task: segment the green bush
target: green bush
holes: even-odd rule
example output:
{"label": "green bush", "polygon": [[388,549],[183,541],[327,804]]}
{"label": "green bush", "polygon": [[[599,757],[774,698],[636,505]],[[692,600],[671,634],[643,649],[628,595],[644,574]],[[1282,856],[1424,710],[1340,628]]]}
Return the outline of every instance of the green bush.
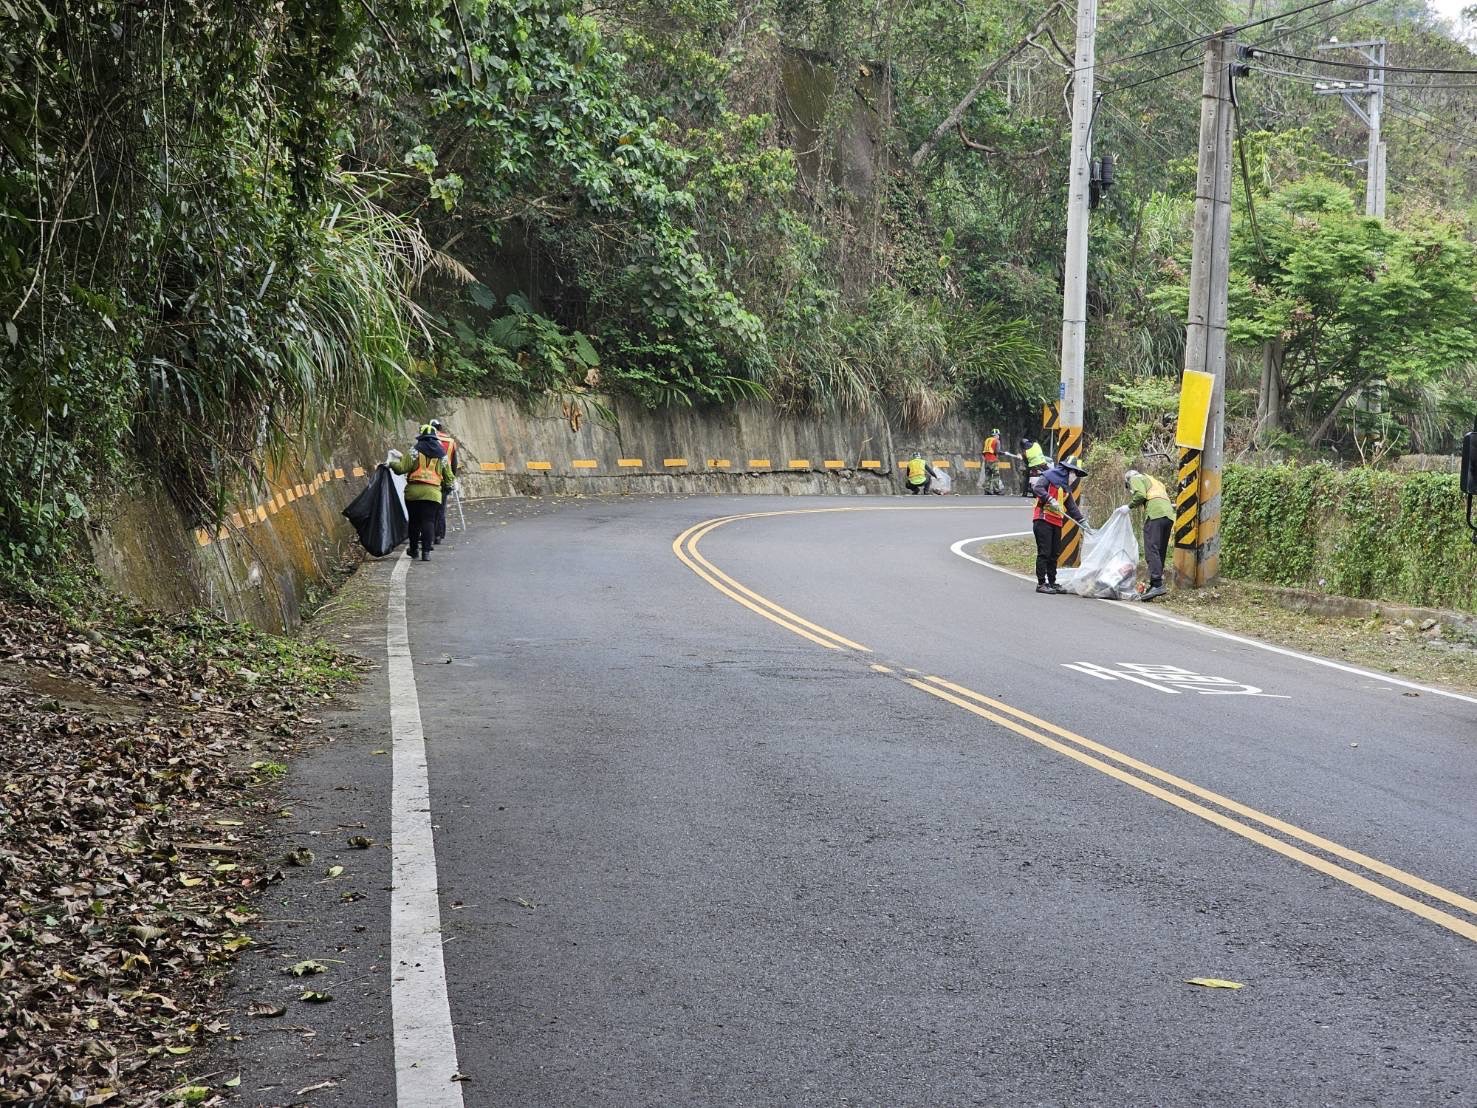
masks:
{"label": "green bush", "polygon": [[1322,464],[1266,467],[1228,466],[1225,472],[1222,524],[1222,569],[1227,575],[1348,596],[1477,611],[1477,550],[1467,532],[1457,476],[1439,473],[1398,474],[1361,468],[1343,471]]}

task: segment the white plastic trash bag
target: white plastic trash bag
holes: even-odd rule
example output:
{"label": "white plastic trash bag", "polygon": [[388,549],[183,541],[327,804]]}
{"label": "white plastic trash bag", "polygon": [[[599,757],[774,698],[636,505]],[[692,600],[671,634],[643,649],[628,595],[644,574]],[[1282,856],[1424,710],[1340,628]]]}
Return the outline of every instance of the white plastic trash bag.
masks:
{"label": "white plastic trash bag", "polygon": [[[395,474],[392,470],[391,474],[400,503],[402,512],[408,516],[404,495],[408,479],[405,475]],[[393,462],[404,457],[400,451],[392,448],[388,452],[384,464],[388,465]]]}
{"label": "white plastic trash bag", "polygon": [[931,484],[931,491],[941,495],[946,495],[952,492],[952,481],[950,475],[946,472],[939,470],[936,471]]}
{"label": "white plastic trash bag", "polygon": [[1129,508],[1125,506],[1117,508],[1107,522],[1094,536],[1083,535],[1081,564],[1078,568],[1060,570],[1058,581],[1070,592],[1083,597],[1128,600],[1137,599],[1136,581],[1139,549]]}

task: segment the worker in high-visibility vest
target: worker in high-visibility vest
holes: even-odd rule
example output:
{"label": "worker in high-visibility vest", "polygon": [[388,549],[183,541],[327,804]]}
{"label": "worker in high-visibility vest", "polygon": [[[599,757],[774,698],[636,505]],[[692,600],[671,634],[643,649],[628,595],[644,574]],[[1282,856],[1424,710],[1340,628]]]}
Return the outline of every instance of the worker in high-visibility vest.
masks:
{"label": "worker in high-visibility vest", "polygon": [[1067,591],[1057,583],[1057,564],[1061,553],[1062,531],[1067,516],[1072,517],[1089,535],[1094,533],[1070,492],[1076,481],[1087,474],[1074,454],[1070,455],[1048,468],[1032,480],[1031,489],[1036,501],[1033,517],[1033,533],[1037,547],[1036,572],[1038,593],[1061,594]]}
{"label": "worker in high-visibility vest", "polygon": [[455,480],[442,447],[432,426],[422,425],[413,450],[409,455],[396,458],[388,464],[395,473],[408,476],[404,494],[409,521],[408,549],[410,557],[428,561],[435,542],[436,519],[444,498],[455,486]]}
{"label": "worker in high-visibility vest", "polygon": [[1046,468],[1051,461],[1045,454],[1040,445],[1028,436],[1023,436],[1020,441],[1021,455],[1018,456],[1020,460],[1020,494],[1025,497],[1031,497],[1030,481]]}
{"label": "worker in high-visibility vest", "polygon": [[999,474],[999,461],[1002,451],[1002,441],[1000,429],[996,428],[984,439],[981,452],[982,469],[981,476],[981,483],[986,493],[991,495],[1004,494],[1005,488]]}
{"label": "worker in high-visibility vest", "polygon": [[[458,456],[459,452],[458,445],[453,436],[446,432],[440,419],[432,419],[429,424],[445,452],[447,461],[454,479],[459,472]],[[447,531],[447,502],[450,496],[444,496],[438,510],[435,529],[435,542],[438,546],[444,539]]]}
{"label": "worker in high-visibility vest", "polygon": [[1125,474],[1124,485],[1130,496],[1130,508],[1145,506],[1146,512],[1143,530],[1145,553],[1150,576],[1149,587],[1140,596],[1141,601],[1150,601],[1168,594],[1163,582],[1164,567],[1174,518],[1174,505],[1164,484],[1153,476],[1131,469]]}
{"label": "worker in high-visibility vest", "polygon": [[921,452],[915,451],[912,456],[906,464],[905,477],[905,485],[909,492],[915,495],[928,493],[933,481],[937,474],[933,468],[924,458]]}

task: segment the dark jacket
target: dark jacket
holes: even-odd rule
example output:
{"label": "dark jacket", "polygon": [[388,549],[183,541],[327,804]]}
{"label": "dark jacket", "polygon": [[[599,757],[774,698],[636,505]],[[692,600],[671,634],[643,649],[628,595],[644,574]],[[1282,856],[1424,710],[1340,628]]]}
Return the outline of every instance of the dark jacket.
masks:
{"label": "dark jacket", "polygon": [[[1037,497],[1038,503],[1042,502],[1054,512],[1058,510],[1054,489],[1060,489],[1071,492],[1073,474],[1059,463],[1055,463],[1031,481],[1030,486],[1032,493]],[[1069,495],[1063,498],[1062,506],[1068,515],[1080,524],[1086,524],[1085,517],[1073,497]]]}

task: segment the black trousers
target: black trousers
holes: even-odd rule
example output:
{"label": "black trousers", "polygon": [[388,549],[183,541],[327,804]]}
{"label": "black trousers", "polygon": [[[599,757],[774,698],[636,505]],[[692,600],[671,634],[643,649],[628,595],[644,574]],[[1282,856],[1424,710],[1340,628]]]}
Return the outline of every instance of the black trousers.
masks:
{"label": "black trousers", "polygon": [[443,493],[443,500],[437,506],[437,510],[434,539],[437,544],[444,540],[447,530],[447,508],[445,495]]}
{"label": "black trousers", "polygon": [[1163,582],[1163,575],[1169,540],[1173,521],[1168,518],[1146,520],[1143,533],[1151,587],[1161,586]]}
{"label": "black trousers", "polygon": [[1036,573],[1038,584],[1047,583],[1056,584],[1057,564],[1060,556],[1062,543],[1062,527],[1043,519],[1033,521],[1033,532],[1037,548]]}
{"label": "black trousers", "polygon": [[430,554],[435,542],[435,529],[438,512],[441,505],[433,501],[416,500],[406,502],[409,524],[408,549],[410,556],[415,557],[420,551]]}

